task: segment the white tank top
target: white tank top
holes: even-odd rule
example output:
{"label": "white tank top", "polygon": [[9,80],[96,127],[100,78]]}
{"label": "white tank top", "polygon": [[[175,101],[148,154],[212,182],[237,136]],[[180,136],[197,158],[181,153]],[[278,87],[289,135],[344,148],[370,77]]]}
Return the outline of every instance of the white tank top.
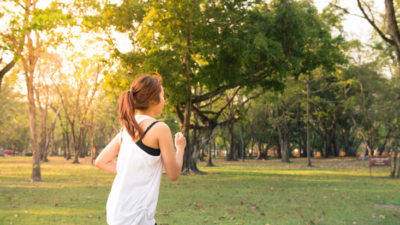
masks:
{"label": "white tank top", "polygon": [[[111,225],[154,225],[155,221],[154,217],[155,215],[158,199],[160,183],[163,170],[163,164],[161,158],[161,154],[157,156],[152,156],[137,145],[144,146],[134,142],[129,134],[124,129],[121,134],[123,140],[121,144],[117,162],[117,174],[113,183],[110,194],[108,198],[106,209],[107,223]],[[153,118],[145,115],[136,115],[136,120],[139,124],[144,120]]]}

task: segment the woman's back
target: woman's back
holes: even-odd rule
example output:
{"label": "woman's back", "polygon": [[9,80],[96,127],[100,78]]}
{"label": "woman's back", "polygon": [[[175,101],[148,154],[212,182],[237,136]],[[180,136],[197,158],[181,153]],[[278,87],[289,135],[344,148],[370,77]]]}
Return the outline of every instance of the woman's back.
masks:
{"label": "woman's back", "polygon": [[[112,225],[117,224],[141,224],[146,225],[151,224],[155,224],[154,216],[156,209],[158,199],[160,182],[163,169],[163,164],[161,159],[160,150],[149,147],[143,144],[140,140],[135,143],[127,132],[122,131],[122,141],[118,157],[117,166],[117,175],[114,181],[107,203],[107,223]],[[139,124],[146,119],[151,119],[151,117],[144,115],[135,116],[136,120]],[[152,125],[148,126],[150,131]]]}

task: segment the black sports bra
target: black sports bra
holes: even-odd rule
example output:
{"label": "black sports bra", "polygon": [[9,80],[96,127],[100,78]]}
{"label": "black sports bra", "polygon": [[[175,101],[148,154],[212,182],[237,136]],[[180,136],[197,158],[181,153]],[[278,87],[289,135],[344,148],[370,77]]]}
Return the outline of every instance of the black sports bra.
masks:
{"label": "black sports bra", "polygon": [[[158,149],[152,148],[144,144],[142,141],[143,138],[153,125],[160,121],[154,121],[153,123],[148,126],[143,135],[140,139],[139,141],[135,142],[140,148],[148,154],[154,156],[159,156],[161,152],[160,153],[160,149]],[[122,132],[124,128],[122,128],[121,133],[121,144],[122,142]]]}

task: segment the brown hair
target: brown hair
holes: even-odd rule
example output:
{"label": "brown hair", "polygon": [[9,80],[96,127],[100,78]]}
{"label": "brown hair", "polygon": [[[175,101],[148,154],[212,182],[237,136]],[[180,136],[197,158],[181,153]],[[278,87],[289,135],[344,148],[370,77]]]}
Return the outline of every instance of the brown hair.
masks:
{"label": "brown hair", "polygon": [[119,120],[121,123],[123,122],[126,130],[134,141],[137,137],[137,132],[140,138],[142,137],[144,132],[139,126],[135,118],[135,110],[146,110],[150,105],[153,99],[157,105],[160,101],[160,94],[162,90],[161,85],[162,78],[159,74],[153,75],[146,73],[135,79],[131,85],[129,91],[123,92],[118,101],[119,107]]}

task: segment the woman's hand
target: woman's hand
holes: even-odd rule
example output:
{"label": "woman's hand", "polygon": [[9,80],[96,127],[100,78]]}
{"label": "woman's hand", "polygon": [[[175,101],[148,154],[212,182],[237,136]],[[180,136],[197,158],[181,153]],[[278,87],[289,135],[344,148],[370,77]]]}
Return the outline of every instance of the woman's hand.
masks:
{"label": "woman's hand", "polygon": [[182,150],[184,151],[186,144],[186,139],[182,133],[180,132],[179,132],[175,134],[175,145],[177,149],[178,150]]}

